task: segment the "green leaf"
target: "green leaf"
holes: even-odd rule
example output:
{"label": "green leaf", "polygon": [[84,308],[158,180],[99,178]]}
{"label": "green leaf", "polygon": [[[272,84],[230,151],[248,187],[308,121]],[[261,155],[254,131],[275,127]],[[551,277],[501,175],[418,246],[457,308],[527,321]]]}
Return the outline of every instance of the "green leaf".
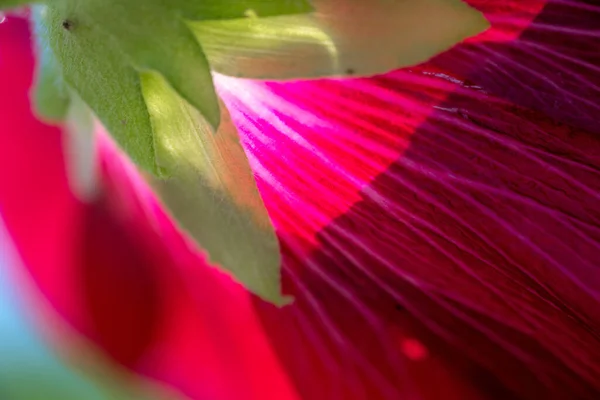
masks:
{"label": "green leaf", "polygon": [[[48,41],[52,50],[61,66],[65,81],[72,87],[94,112],[117,142],[138,165],[150,172],[157,174],[161,173],[156,164],[154,149],[154,139],[150,119],[141,90],[141,85],[138,71],[129,64],[121,52],[115,49],[115,40],[96,25],[83,23],[73,18],[67,7],[41,7],[35,14],[49,31]],[[63,27],[64,23],[69,23],[69,30]]]}
{"label": "green leaf", "polygon": [[156,135],[156,155],[160,165],[172,172],[168,180],[150,179],[151,184],[161,200],[178,223],[208,253],[210,260],[231,272],[244,286],[261,297],[276,304],[283,305],[288,300],[281,295],[280,282],[280,253],[277,238],[259,192],[236,129],[225,106],[221,104],[221,125],[216,135],[211,134],[211,129],[200,113],[180,98],[159,74],[145,73],[142,78],[144,95],[148,104]]}
{"label": "green leaf", "polygon": [[420,63],[448,49],[464,39],[482,32],[489,26],[483,15],[460,0],[405,0],[401,1],[381,0],[314,0],[315,13],[300,15],[215,21],[197,21],[189,24],[203,46],[213,69],[227,75],[259,79],[287,79],[354,76],[369,76]]}
{"label": "green leaf", "polygon": [[220,114],[218,101],[208,63],[200,46],[184,21],[161,0],[128,1],[116,0],[64,0],[52,2],[50,6],[41,8],[37,15],[42,28],[46,30],[48,43],[61,68],[64,79],[92,109],[121,147],[140,167],[158,176],[168,175],[168,171],[159,169],[155,159],[153,129],[141,91],[139,74],[145,71],[156,71],[162,74],[173,88],[208,120],[214,131],[218,129]]}
{"label": "green leaf", "polygon": [[306,13],[313,11],[313,8],[308,0],[169,0],[170,7],[180,10],[184,18],[192,20],[212,20],[242,18],[252,16],[262,17]]}
{"label": "green leaf", "polygon": [[[127,56],[139,71],[153,70],[160,72],[180,95],[201,112],[216,130],[219,124],[219,107],[208,63],[199,44],[183,20],[177,17],[175,13],[160,0],[140,0],[136,1],[110,0],[89,0],[78,3],[70,13],[73,20],[78,24],[97,27],[98,31],[95,35],[109,34],[113,41]],[[82,34],[76,25],[72,32],[74,36]]]}

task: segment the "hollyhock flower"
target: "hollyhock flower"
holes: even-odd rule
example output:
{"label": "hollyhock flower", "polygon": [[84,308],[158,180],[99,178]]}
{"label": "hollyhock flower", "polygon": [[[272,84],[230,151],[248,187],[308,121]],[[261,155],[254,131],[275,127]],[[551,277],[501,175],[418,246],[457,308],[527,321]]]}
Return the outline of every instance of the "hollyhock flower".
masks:
{"label": "hollyhock flower", "polygon": [[[493,28],[422,65],[371,78],[284,83],[260,82],[216,76],[216,87],[234,119],[281,246],[284,292],[295,296],[295,303],[280,309],[261,300],[207,262],[182,235],[128,161],[105,136],[101,136],[102,189],[92,201],[84,202],[69,189],[60,129],[40,122],[30,111],[28,92],[32,80],[33,60],[25,23],[14,19],[0,25],[0,69],[2,73],[0,211],[25,268],[42,296],[28,295],[36,305],[46,302],[40,326],[57,326],[56,316],[90,340],[115,364],[195,399],[342,399],[597,398],[600,387],[598,244],[599,129],[594,122],[600,98],[598,62],[600,7],[584,1],[469,2],[483,12]],[[61,328],[56,343],[74,334]]]}

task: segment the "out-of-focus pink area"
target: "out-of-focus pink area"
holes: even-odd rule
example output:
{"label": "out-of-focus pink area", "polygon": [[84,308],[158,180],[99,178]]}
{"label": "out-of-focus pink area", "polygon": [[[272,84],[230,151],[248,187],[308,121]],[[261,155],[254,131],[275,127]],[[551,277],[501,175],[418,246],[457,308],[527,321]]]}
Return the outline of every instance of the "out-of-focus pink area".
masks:
{"label": "out-of-focus pink area", "polygon": [[35,282],[57,311],[79,331],[91,338],[121,365],[174,386],[193,399],[597,399],[600,391],[600,279],[596,269],[600,262],[600,130],[596,124],[600,101],[600,7],[588,1],[477,1],[470,1],[492,20],[492,30],[421,66],[369,79],[299,83],[260,83],[217,77],[218,86],[240,129],[262,193],[283,245],[285,290],[297,298],[293,305],[280,310],[256,299],[193,252],[135,179],[130,168],[106,141],[102,148],[106,193],[94,204],[82,205],[68,192],[60,147],[60,130],[39,123],[30,113],[27,95],[33,62],[23,21],[11,20],[0,26],[0,122],[0,211]]}

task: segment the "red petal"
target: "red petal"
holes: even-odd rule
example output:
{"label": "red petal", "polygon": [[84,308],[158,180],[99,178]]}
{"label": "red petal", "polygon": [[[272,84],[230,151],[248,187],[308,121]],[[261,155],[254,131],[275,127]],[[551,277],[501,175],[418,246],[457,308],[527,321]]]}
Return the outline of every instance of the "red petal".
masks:
{"label": "red petal", "polygon": [[[106,160],[111,184],[107,202],[85,210],[67,194],[56,132],[32,120],[23,91],[30,78],[17,78],[30,68],[31,56],[22,54],[22,42],[0,39],[0,49],[23,63],[0,61],[0,70],[15,74],[2,97],[0,149],[15,149],[0,156],[1,170],[20,172],[0,175],[0,208],[24,258],[42,290],[59,311],[124,364],[174,385],[193,398],[243,399],[391,399],[413,394],[418,398],[596,398],[600,389],[599,297],[599,229],[600,146],[596,119],[599,101],[597,23],[600,19],[599,8],[583,1],[523,2],[471,2],[486,12],[494,24],[489,32],[418,68],[368,80],[273,84],[260,84],[221,78],[219,84],[241,129],[264,196],[283,243],[287,290],[296,295],[297,303],[280,311],[249,296],[243,289],[210,267],[192,252],[119,161]],[[109,311],[120,302],[104,299],[112,278],[120,283],[122,303],[128,303],[116,325]],[[88,246],[83,258],[74,258],[73,238],[80,237],[81,212],[87,215]],[[108,265],[103,279],[88,279],[88,296],[81,296],[81,276],[91,276],[96,253],[98,264]],[[53,188],[53,196],[41,202],[39,187]],[[23,163],[23,155],[45,162]],[[138,201],[134,189],[144,194]]]}

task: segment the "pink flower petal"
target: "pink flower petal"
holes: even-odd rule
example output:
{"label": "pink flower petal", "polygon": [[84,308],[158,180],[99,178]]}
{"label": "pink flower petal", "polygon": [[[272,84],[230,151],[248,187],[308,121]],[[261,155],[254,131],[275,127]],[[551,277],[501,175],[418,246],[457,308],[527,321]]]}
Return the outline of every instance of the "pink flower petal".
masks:
{"label": "pink flower petal", "polygon": [[[0,210],[36,283],[58,312],[125,366],[173,385],[192,398],[239,399],[549,398],[596,399],[600,388],[599,244],[600,141],[596,121],[600,96],[597,66],[599,7],[583,1],[471,2],[489,15],[493,29],[422,66],[370,79],[276,84],[216,78],[240,130],[268,208],[282,242],[286,290],[296,296],[296,304],[280,310],[258,300],[206,262],[188,246],[109,143],[102,146],[107,196],[94,205],[81,206],[67,191],[57,130],[42,125],[30,115],[25,90],[29,83],[32,58],[25,50],[22,27],[0,26],[0,70],[4,78],[0,109],[2,126],[0,168]],[[418,340],[428,357],[413,360],[406,340]]]}

